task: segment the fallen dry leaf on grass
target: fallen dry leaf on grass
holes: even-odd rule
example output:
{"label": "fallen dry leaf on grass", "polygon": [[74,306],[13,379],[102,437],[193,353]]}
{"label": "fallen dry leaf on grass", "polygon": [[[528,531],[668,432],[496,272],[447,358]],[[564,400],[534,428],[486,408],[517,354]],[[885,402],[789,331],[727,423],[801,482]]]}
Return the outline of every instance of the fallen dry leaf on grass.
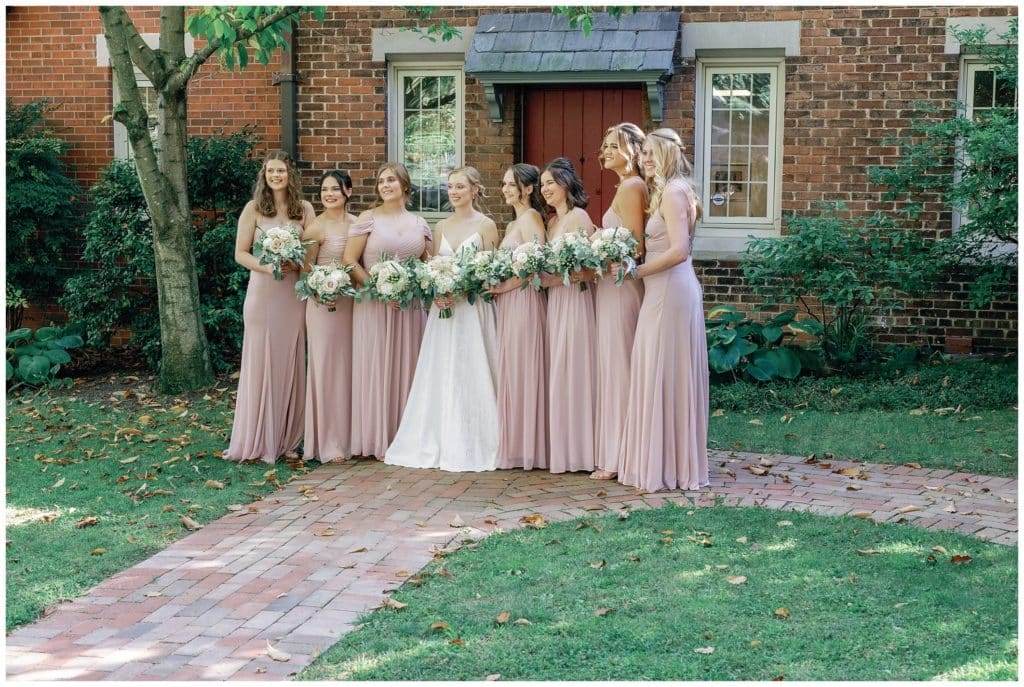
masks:
{"label": "fallen dry leaf on grass", "polygon": [[971,562],[972,558],[968,555],[955,555],[950,558],[952,564],[962,564]]}
{"label": "fallen dry leaf on grass", "polygon": [[436,631],[443,631],[448,629],[449,627],[448,623],[441,621],[436,621],[431,624],[431,630]]}
{"label": "fallen dry leaf on grass", "polygon": [[510,618],[510,611],[504,610],[495,617],[495,621],[499,624],[505,624]]}
{"label": "fallen dry leaf on grass", "polygon": [[277,649],[271,645],[270,641],[266,639],[267,647],[267,654],[272,660],[280,662],[287,662],[291,660],[291,655],[287,653]]}
{"label": "fallen dry leaf on grass", "polygon": [[55,484],[50,487],[52,489],[56,489],[63,485],[65,483],[66,479],[62,476]]}
{"label": "fallen dry leaf on grass", "polygon": [[519,626],[526,626],[531,624],[531,623],[528,619],[524,618],[517,618],[519,619],[515,620],[513,624]]}
{"label": "fallen dry leaf on grass", "polygon": [[90,555],[95,556],[104,555],[107,551],[105,548],[101,547],[97,547],[91,551]]}
{"label": "fallen dry leaf on grass", "polygon": [[729,583],[735,585],[739,585],[743,584],[747,581],[747,577],[743,576],[733,576],[731,575],[726,578]]}
{"label": "fallen dry leaf on grass", "polygon": [[859,511],[850,514],[852,518],[865,519],[871,520],[871,512],[865,511]]}
{"label": "fallen dry leaf on grass", "polygon": [[405,608],[408,604],[396,600],[391,597],[387,597],[381,604],[378,608],[390,608],[396,610],[400,610]]}
{"label": "fallen dry leaf on grass", "polygon": [[520,519],[520,523],[524,523],[527,527],[535,529],[541,529],[546,528],[547,522],[542,514],[532,514],[530,515],[524,516]]}
{"label": "fallen dry leaf on grass", "polygon": [[227,510],[231,512],[237,512],[242,510],[244,507],[240,504],[230,504],[226,506]]}
{"label": "fallen dry leaf on grass", "polygon": [[181,515],[179,518],[182,524],[186,529],[190,531],[194,531],[202,528],[202,525],[191,518],[185,515]]}
{"label": "fallen dry leaf on grass", "polygon": [[76,522],[76,528],[82,528],[99,524],[99,519],[94,516],[88,516]]}
{"label": "fallen dry leaf on grass", "polygon": [[491,674],[487,676],[486,675],[485,681],[497,681],[501,678],[501,674]]}
{"label": "fallen dry leaf on grass", "polygon": [[790,612],[785,607],[780,607],[774,611],[774,615],[778,618],[782,619],[786,619],[791,616]]}
{"label": "fallen dry leaf on grass", "polygon": [[601,560],[594,561],[589,564],[591,568],[596,569],[600,569],[605,567],[606,563],[605,559],[599,559]]}
{"label": "fallen dry leaf on grass", "polygon": [[595,610],[593,614],[598,617],[602,617],[606,616],[614,611],[616,609],[603,607]]}
{"label": "fallen dry leaf on grass", "polygon": [[221,482],[213,479],[209,479],[204,484],[205,488],[209,488],[219,490],[225,489],[225,485]]}
{"label": "fallen dry leaf on grass", "polygon": [[696,653],[708,655],[714,653],[714,647],[708,646],[704,647],[699,647],[694,649],[695,654]]}

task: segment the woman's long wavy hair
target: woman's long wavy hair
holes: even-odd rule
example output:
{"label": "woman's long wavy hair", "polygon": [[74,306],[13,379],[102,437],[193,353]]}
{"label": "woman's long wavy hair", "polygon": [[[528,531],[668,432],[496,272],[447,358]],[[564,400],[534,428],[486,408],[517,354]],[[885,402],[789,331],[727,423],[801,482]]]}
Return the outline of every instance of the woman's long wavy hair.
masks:
{"label": "woman's long wavy hair", "polygon": [[268,163],[276,160],[283,161],[287,168],[288,181],[286,192],[287,215],[290,220],[301,220],[305,215],[299,183],[299,177],[291,157],[288,153],[282,150],[271,150],[266,156],[260,171],[254,189],[253,198],[258,214],[267,217],[275,217],[278,213],[272,189],[266,181],[266,171]]}
{"label": "woman's long wavy hair", "polygon": [[[530,207],[538,212],[541,216],[542,220],[546,220],[547,207],[540,192],[540,171],[536,166],[525,163],[516,163],[510,168],[521,198],[526,198]],[[533,190],[526,196],[526,190],[529,185]]]}
{"label": "woman's long wavy hair", "polygon": [[605,133],[605,139],[610,134],[614,133],[617,138],[620,150],[627,159],[626,173],[638,174],[642,173],[641,152],[645,137],[644,132],[636,125],[630,122],[624,122],[608,128]]}
{"label": "woman's long wavy hair", "polygon": [[464,166],[452,170],[448,175],[448,179],[457,174],[461,174],[465,175],[470,184],[477,192],[476,196],[472,199],[472,206],[476,211],[481,211],[481,207],[479,203],[479,199],[486,197],[485,190],[480,173],[475,167],[469,166]]}
{"label": "woman's long wavy hair", "polygon": [[691,179],[692,167],[685,157],[683,143],[677,132],[669,128],[660,128],[646,135],[646,143],[650,146],[655,164],[655,176],[647,180],[650,191],[650,202],[647,215],[652,215],[659,207],[666,186],[673,180],[682,180],[689,188],[694,206],[694,222],[702,216],[702,210],[697,190]]}
{"label": "woman's long wavy hair", "polygon": [[569,210],[579,207],[585,209],[589,202],[589,197],[584,189],[583,184],[576,172],[570,160],[564,157],[558,157],[549,162],[543,170],[551,174],[555,182],[566,190],[566,197]]}

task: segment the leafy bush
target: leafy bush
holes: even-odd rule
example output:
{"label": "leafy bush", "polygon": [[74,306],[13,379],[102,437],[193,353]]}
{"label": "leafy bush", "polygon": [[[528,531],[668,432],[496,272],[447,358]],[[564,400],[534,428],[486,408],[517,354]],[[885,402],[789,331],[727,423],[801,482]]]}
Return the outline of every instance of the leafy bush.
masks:
{"label": "leafy bush", "polygon": [[22,290],[14,286],[8,281],[6,284],[6,294],[5,301],[7,330],[10,331],[19,328],[25,311],[29,304]]}
{"label": "leafy bush", "polygon": [[[155,369],[160,357],[160,337],[151,222],[133,162],[113,161],[104,172],[100,183],[92,189],[93,211],[85,228],[84,258],[97,264],[95,269],[84,271],[71,279],[60,302],[72,318],[85,324],[90,346],[107,346],[112,334],[122,328],[129,328],[151,367]],[[260,162],[249,157],[258,140],[246,129],[231,135],[189,139],[189,193],[192,204],[200,305],[215,369],[222,371],[232,366],[241,348],[244,298],[248,272],[234,262],[234,242],[238,215],[251,196],[251,184],[258,174]]]}
{"label": "leafy bush", "polygon": [[821,325],[813,319],[800,321],[795,320],[797,310],[789,310],[774,317],[763,324],[747,318],[731,306],[717,306],[707,314],[706,330],[709,364],[714,373],[729,374],[735,379],[742,374],[756,381],[770,381],[777,378],[794,379],[803,372],[821,372],[824,366],[820,346],[814,345],[805,348],[794,344],[793,340],[801,333],[819,339],[823,332]]}
{"label": "leafy bush", "polygon": [[845,216],[846,208],[842,202],[818,203],[821,211],[817,216],[791,215],[787,220],[788,234],[780,238],[750,239],[742,263],[745,277],[755,293],[763,297],[766,304],[796,304],[823,327],[822,346],[826,362],[833,368],[845,368],[863,357],[873,339],[871,331],[873,319],[878,315],[902,307],[906,295],[923,292],[934,270],[925,243],[917,234],[897,229],[892,220],[879,213],[866,218],[852,219]]}
{"label": "leafy bush", "polygon": [[66,173],[66,168],[60,159],[68,147],[47,122],[45,117],[57,107],[44,100],[17,106],[8,98],[6,121],[6,257],[7,290],[20,290],[29,301],[43,301],[60,292],[68,274],[62,267],[65,248],[78,242],[80,218],[80,188]]}
{"label": "leafy bush", "polygon": [[[1009,32],[999,36],[1002,42],[988,45],[988,29],[967,31],[952,27],[958,42],[975,47],[995,73],[997,90],[1010,96],[1011,104],[987,109],[971,120],[963,114],[953,117],[929,103],[917,103],[917,116],[912,119],[909,136],[885,137],[883,145],[900,145],[902,158],[893,166],[870,168],[871,181],[888,186],[884,200],[907,197],[901,214],[915,221],[923,209],[922,195],[937,194],[951,209],[965,213],[958,230],[936,243],[935,256],[946,267],[968,266],[974,277],[968,287],[972,307],[983,307],[994,300],[1017,296],[1011,280],[1017,269],[1018,214],[1018,110],[1013,106],[1018,82],[1017,18],[1012,18]],[[958,104],[958,112],[965,113],[964,104]]]}
{"label": "leafy bush", "polygon": [[12,388],[22,385],[31,386],[49,385],[70,387],[73,383],[69,377],[59,381],[56,376],[62,365],[72,362],[68,350],[81,347],[84,343],[82,337],[83,327],[78,323],[61,328],[52,326],[40,328],[34,332],[29,328],[22,328],[6,333],[6,380],[16,382]]}

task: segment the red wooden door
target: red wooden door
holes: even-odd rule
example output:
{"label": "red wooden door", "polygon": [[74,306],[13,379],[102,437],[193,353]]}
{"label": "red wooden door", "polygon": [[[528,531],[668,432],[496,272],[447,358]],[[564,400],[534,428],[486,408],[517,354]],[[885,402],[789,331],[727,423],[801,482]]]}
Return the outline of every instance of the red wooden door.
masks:
{"label": "red wooden door", "polygon": [[526,89],[524,97],[523,133],[524,161],[541,168],[552,159],[561,156],[570,158],[591,200],[587,210],[595,224],[600,225],[601,218],[613,199],[618,178],[614,173],[602,169],[599,159],[599,152],[605,130],[610,126],[623,122],[632,122],[643,128],[643,92],[640,86],[616,86],[539,87]]}

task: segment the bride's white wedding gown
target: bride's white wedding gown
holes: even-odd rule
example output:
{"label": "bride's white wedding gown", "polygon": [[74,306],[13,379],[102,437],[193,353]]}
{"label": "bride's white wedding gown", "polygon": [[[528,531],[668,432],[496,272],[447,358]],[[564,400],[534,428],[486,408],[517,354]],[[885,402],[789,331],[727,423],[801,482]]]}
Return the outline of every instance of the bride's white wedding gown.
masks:
{"label": "bride's white wedding gown", "polygon": [[[406,467],[433,468],[455,472],[496,470],[499,433],[496,394],[496,324],[493,306],[479,298],[472,306],[462,298],[455,304],[451,318],[440,319],[436,305],[431,307],[409,396],[397,434],[386,452],[384,463]],[[459,248],[482,248],[482,236],[477,232],[460,244]],[[444,236],[438,254],[449,255],[456,254]]]}

